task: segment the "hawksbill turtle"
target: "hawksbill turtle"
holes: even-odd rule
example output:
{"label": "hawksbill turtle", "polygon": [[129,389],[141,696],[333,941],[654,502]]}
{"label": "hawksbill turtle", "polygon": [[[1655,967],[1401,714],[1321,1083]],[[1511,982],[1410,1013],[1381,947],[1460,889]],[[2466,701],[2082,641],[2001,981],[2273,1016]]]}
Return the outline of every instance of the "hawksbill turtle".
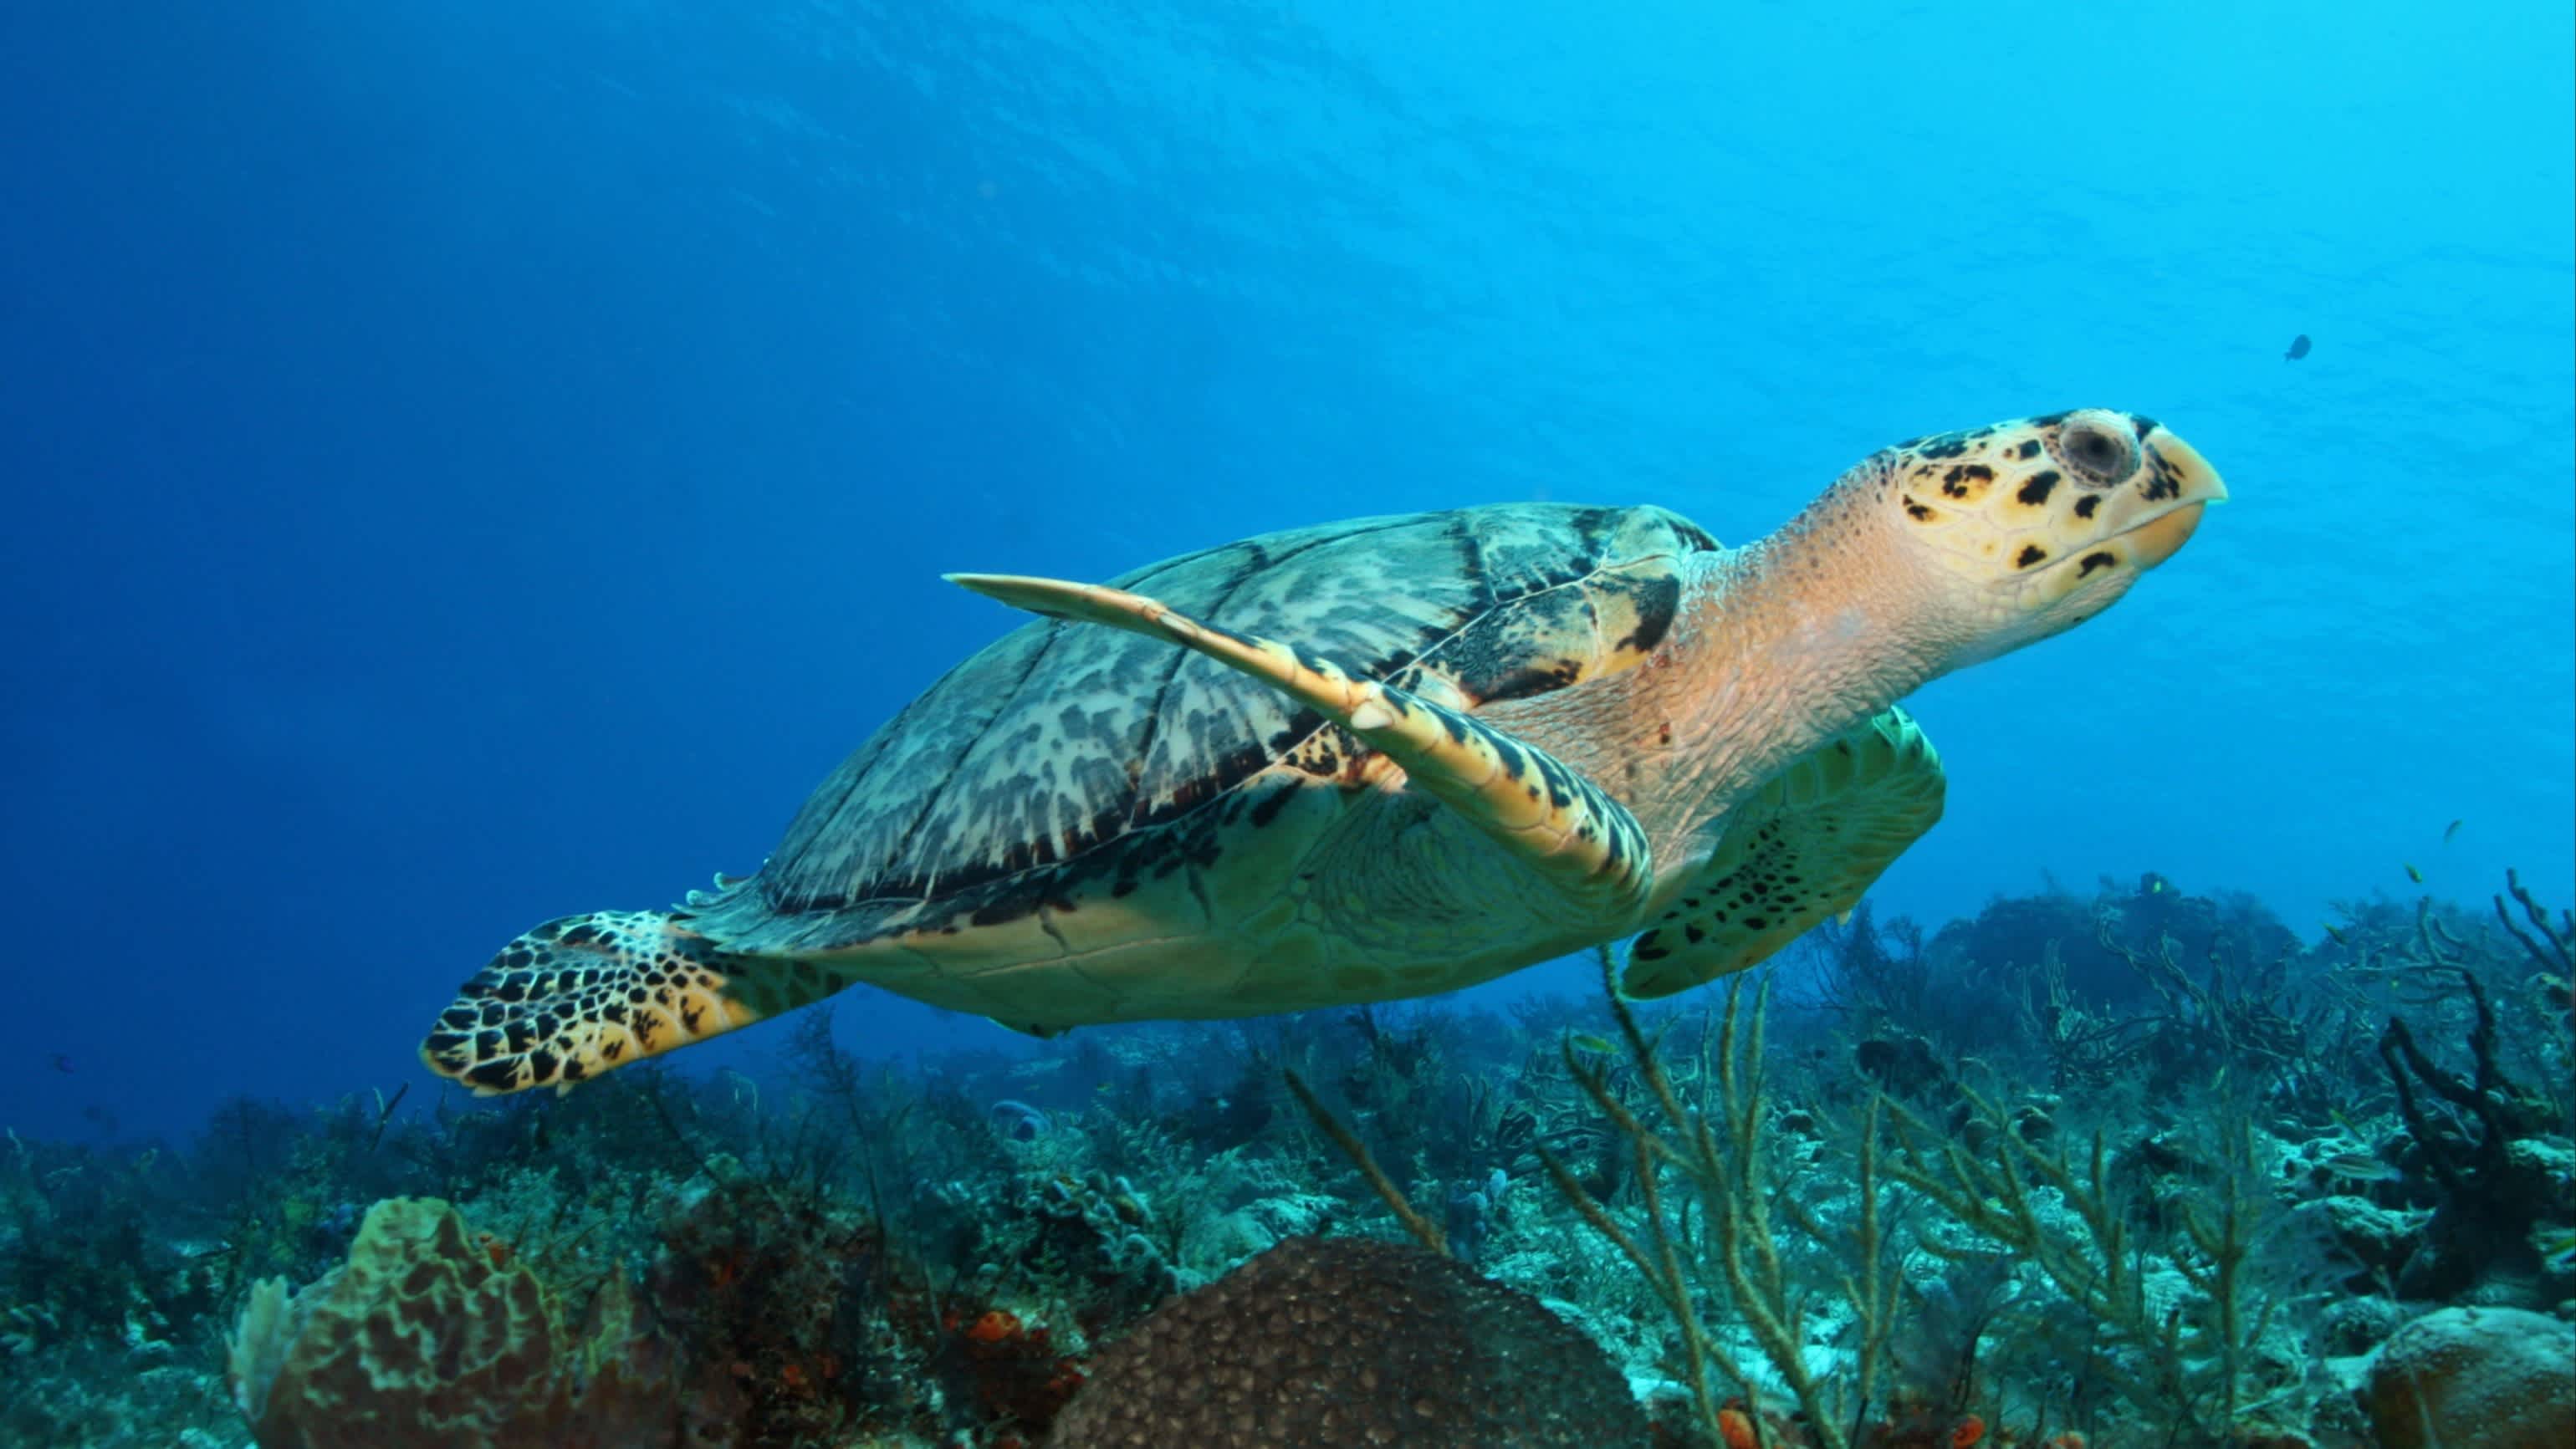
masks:
{"label": "hawksbill turtle", "polygon": [[764,865],[666,911],[570,915],[526,931],[462,987],[421,1048],[430,1067],[485,1094],[572,1083],[866,984],[1045,1035],[1092,1022],[1242,1016],[1434,994],[1632,935],[1623,991],[1659,997],[1755,964],[1857,897],[1941,813],[1945,781],[1936,751],[1896,701],[1930,679],[2060,632],[2101,612],[2183,545],[2225,485],[2201,455],[2148,417],[2085,409],[1913,439],[1865,459],[1774,535],[1733,550],[1666,508],[1523,503],[1353,520],[1259,536],[1156,563],[1105,584],[952,573],[954,583],[1038,615],[955,667],[863,744],[812,794]]}

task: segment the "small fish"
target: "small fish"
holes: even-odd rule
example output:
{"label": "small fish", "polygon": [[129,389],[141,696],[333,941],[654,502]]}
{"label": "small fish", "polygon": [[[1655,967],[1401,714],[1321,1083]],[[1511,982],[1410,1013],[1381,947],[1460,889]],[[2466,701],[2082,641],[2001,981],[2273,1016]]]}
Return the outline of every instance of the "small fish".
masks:
{"label": "small fish", "polygon": [[2300,360],[2308,355],[2311,349],[2311,340],[2305,333],[2295,337],[2284,355],[2284,359],[2288,361]]}
{"label": "small fish", "polygon": [[2531,1241],[2543,1256],[2544,1265],[2554,1272],[2565,1272],[2571,1267],[2576,1267],[2576,1228],[2545,1226],[2534,1231]]}
{"label": "small fish", "polygon": [[2351,943],[2341,930],[2330,924],[2322,927],[2327,936],[2333,940],[2339,945],[2349,947]]}
{"label": "small fish", "polygon": [[68,1054],[60,1053],[52,1053],[50,1057],[50,1064],[55,1071],[65,1074],[73,1074],[75,1070],[72,1060]]}
{"label": "small fish", "polygon": [[2318,1165],[2336,1177],[2356,1182],[2399,1181],[2404,1177],[2398,1169],[2380,1158],[2365,1153],[2349,1152],[2334,1154],[2323,1159]]}
{"label": "small fish", "polygon": [[2407,874],[2411,881],[2417,884],[2422,884],[2425,878],[2420,870],[2413,863],[2409,862],[2404,864]]}
{"label": "small fish", "polygon": [[1569,1036],[1569,1045],[1578,1050],[1592,1054],[1610,1054],[1613,1050],[1613,1046],[1608,1040],[1600,1036],[1586,1033]]}
{"label": "small fish", "polygon": [[2447,826],[2442,838],[2444,845],[2449,844],[2456,836],[2464,823],[2463,820],[2455,819]]}

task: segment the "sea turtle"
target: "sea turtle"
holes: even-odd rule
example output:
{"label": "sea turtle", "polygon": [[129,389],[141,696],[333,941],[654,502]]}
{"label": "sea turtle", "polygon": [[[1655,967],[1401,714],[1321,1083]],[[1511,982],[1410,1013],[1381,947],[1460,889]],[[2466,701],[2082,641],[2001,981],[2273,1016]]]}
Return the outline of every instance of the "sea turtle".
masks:
{"label": "sea turtle", "polygon": [[2056,633],[2099,613],[2183,544],[2224,485],[2196,451],[2146,417],[2086,409],[1909,440],[1862,461],[1775,535],[1733,551],[1665,508],[1526,503],[1354,520],[1266,535],[1166,560],[1100,586],[1005,575],[949,574],[964,587],[1041,615],[973,655],[897,714],[815,791],[763,867],[663,912],[602,912],[556,919],[519,936],[461,989],[422,1047],[429,1066],[486,1094],[573,1083],[866,983],[1042,1035],[1091,1022],[1240,1016],[1441,993],[1620,937],[1637,936],[1622,989],[1662,996],[1758,962],[1859,895],[1941,812],[1939,757],[1895,701],[1931,678]]}

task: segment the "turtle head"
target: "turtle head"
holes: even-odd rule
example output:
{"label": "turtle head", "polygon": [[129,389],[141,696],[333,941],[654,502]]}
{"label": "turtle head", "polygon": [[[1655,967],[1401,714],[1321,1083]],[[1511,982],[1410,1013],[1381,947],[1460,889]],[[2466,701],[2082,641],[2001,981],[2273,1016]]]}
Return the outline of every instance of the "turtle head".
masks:
{"label": "turtle head", "polygon": [[2218,474],[2195,450],[2149,418],[2111,410],[2085,409],[1909,441],[1876,455],[1846,480],[1894,534],[1936,642],[1942,669],[1963,667],[2064,631],[2108,609],[2145,572],[2175,554],[2193,533],[2206,506],[2229,496]]}

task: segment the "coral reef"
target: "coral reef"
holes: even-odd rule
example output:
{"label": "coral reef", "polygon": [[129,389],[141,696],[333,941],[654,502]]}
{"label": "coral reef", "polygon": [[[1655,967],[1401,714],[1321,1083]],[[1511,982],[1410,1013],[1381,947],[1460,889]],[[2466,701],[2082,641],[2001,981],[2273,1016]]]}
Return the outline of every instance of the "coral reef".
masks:
{"label": "coral reef", "polygon": [[1025,1269],[1053,1277],[1075,1288],[1074,1314],[1089,1333],[1104,1333],[1131,1323],[1182,1286],[1179,1272],[1147,1230],[1153,1222],[1146,1196],[1123,1174],[1116,1178],[1097,1170],[1078,1176],[1058,1174],[1028,1188],[1019,1198],[1020,1214],[1030,1230],[1019,1246],[1016,1258]]}
{"label": "coral reef", "polygon": [[461,1217],[444,1201],[397,1198],[370,1209],[344,1266],[291,1296],[282,1278],[255,1285],[230,1345],[228,1370],[235,1401],[263,1449],[429,1449],[647,1449],[680,1443],[680,1414],[620,1277],[611,1279],[595,1300],[588,1329],[571,1329],[558,1295],[507,1251],[471,1238]]}
{"label": "coral reef", "polygon": [[[2466,1074],[2446,1068],[2428,1057],[2405,1017],[2392,1017],[2378,1044],[2406,1131],[2398,1163],[2417,1168],[2433,1190],[2434,1207],[2419,1244],[2400,1267],[2398,1287],[2409,1298],[2469,1297],[2482,1302],[2530,1301],[2550,1272],[2536,1241],[2545,1225],[2566,1222],[2566,1205],[2576,1193],[2576,1149],[2551,1129],[2567,1125],[2567,1102],[2514,1080],[2500,1061],[2501,1035],[2497,1011],[2480,972],[2467,963],[2467,945],[2427,916],[2419,931],[2425,969],[2435,978],[2454,980],[2473,1011],[2467,1039],[2472,1066]],[[2541,982],[2564,982],[2573,973],[2568,940],[2515,882],[2512,890],[2537,935],[2522,933],[2500,898],[2498,916],[2533,959]],[[2554,1064],[2564,1080],[2564,1057]]]}
{"label": "coral reef", "polygon": [[2447,1308],[2414,1320],[2397,1331],[2374,1355],[2362,1397],[2381,1449],[2560,1449],[2576,1441],[2576,1326],[2517,1309]]}
{"label": "coral reef", "polygon": [[826,1194],[748,1179],[730,1162],[714,1166],[714,1177],[683,1192],[663,1218],[660,1247],[645,1277],[645,1292],[662,1326],[682,1351],[678,1369],[709,1417],[728,1426],[724,1443],[757,1449],[828,1441],[844,1425],[903,1398],[902,1375],[887,1373],[884,1361],[902,1353],[880,1329],[889,1286],[878,1225]]}
{"label": "coral reef", "polygon": [[[310,1105],[223,1101],[192,1141],[0,1142],[0,1442],[86,1446],[585,1443],[720,1449],[1016,1449],[1113,1433],[1121,1415],[1267,1404],[1288,1386],[1265,1362],[1198,1381],[1172,1367],[1176,1342],[1323,1355],[1314,1373],[1377,1372],[1340,1400],[1351,1415],[1395,1368],[1520,1416],[1533,1393],[1576,1401],[1663,1448],[1905,1449],[1976,1442],[2128,1449],[2400,1443],[2409,1412],[2453,1448],[2567,1387],[2522,1336],[2444,1326],[2576,1320],[2576,925],[2514,881],[2477,909],[2426,899],[2353,903],[2303,946],[2254,902],[2154,878],[2004,901],[1932,932],[1858,912],[1744,981],[1644,1007],[1587,996],[1100,1029],[1017,1050],[863,1062],[820,1009],[797,1013],[758,1074],[634,1069],[562,1097],[485,1103],[394,1089]],[[1249,1295],[1304,1262],[1340,1286],[1330,1320],[1287,1336],[1212,1325],[1269,1321]],[[1484,1380],[1522,1331],[1586,1364],[1586,1387]],[[1400,1256],[1362,1270],[1330,1267],[1343,1252]]]}
{"label": "coral reef", "polygon": [[1404,1444],[1433,1449],[1539,1448],[1608,1449],[1645,1443],[1647,1428],[1622,1379],[1595,1344],[1532,1299],[1423,1248],[1352,1238],[1298,1238],[1281,1244],[1220,1281],[1172,1301],[1093,1361],[1091,1386],[1057,1422],[1054,1449],[1137,1449],[1180,1444],[1278,1446]]}

